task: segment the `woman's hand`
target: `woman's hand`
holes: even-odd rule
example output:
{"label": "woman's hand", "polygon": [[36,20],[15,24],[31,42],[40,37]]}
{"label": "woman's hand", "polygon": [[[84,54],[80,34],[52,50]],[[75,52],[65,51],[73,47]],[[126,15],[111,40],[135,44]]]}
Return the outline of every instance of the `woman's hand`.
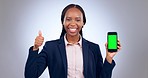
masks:
{"label": "woman's hand", "polygon": [[42,32],[40,31],[39,30],[38,35],[35,40],[33,48],[33,51],[38,50],[41,45],[42,45],[44,41],[44,37],[42,36]]}
{"label": "woman's hand", "polygon": [[110,63],[112,63],[113,58],[117,53],[120,49],[121,51],[121,45],[119,40],[118,39],[118,44],[117,48],[118,48],[117,52],[108,52],[108,51],[107,47],[108,43],[105,44],[106,50],[106,60]]}

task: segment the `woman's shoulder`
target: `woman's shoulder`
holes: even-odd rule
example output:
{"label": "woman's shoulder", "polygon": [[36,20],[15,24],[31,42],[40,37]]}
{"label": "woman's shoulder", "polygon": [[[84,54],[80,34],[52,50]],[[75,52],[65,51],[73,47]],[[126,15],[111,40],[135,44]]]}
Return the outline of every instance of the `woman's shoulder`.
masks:
{"label": "woman's shoulder", "polygon": [[94,46],[100,46],[98,44],[91,41],[87,40],[83,38],[83,40],[89,44],[89,45]]}
{"label": "woman's shoulder", "polygon": [[46,40],[45,45],[54,45],[58,43],[60,39],[56,39],[54,40],[47,41]]}
{"label": "woman's shoulder", "polygon": [[100,52],[100,48],[99,44],[92,42],[88,40],[84,39],[84,41],[86,41],[89,46],[89,47],[92,51],[92,52],[96,53]]}

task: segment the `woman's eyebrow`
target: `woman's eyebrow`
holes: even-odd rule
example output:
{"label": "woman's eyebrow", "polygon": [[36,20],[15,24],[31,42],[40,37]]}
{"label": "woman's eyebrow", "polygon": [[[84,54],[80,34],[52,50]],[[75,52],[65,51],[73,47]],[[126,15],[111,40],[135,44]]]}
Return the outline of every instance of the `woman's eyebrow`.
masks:
{"label": "woman's eyebrow", "polygon": [[79,16],[77,17],[75,18],[82,18]]}
{"label": "woman's eyebrow", "polygon": [[71,18],[71,16],[66,16],[66,18]]}
{"label": "woman's eyebrow", "polygon": [[77,17],[74,19],[81,19],[81,17]]}
{"label": "woman's eyebrow", "polygon": [[[66,18],[73,18],[70,16],[66,16]],[[81,18],[81,16],[77,16],[74,18]]]}

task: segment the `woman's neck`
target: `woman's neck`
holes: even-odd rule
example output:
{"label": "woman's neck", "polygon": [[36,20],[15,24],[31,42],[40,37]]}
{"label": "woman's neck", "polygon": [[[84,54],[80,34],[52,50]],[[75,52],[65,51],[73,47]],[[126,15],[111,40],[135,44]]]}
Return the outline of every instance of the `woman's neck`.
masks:
{"label": "woman's neck", "polygon": [[79,41],[80,37],[80,35],[72,36],[66,34],[66,38],[69,43],[73,43],[73,44]]}

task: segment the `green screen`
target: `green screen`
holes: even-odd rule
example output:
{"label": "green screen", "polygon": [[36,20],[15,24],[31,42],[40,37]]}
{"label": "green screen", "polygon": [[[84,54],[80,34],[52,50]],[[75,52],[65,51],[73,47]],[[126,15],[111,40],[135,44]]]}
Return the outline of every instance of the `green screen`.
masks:
{"label": "green screen", "polygon": [[117,35],[108,35],[108,49],[117,49]]}

